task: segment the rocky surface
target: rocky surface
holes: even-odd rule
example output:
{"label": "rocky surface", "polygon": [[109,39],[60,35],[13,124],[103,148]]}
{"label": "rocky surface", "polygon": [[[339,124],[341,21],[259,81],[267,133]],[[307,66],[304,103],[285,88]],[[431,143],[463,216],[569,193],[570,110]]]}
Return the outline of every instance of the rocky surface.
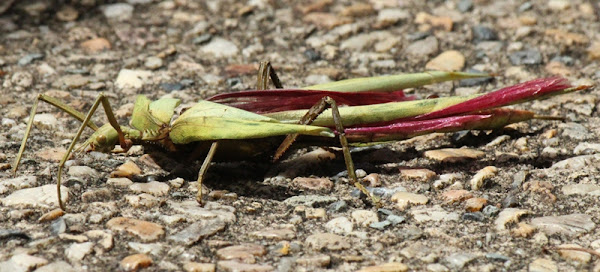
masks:
{"label": "rocky surface", "polygon": [[[597,89],[515,106],[545,115],[563,116],[566,122],[538,120],[511,125],[503,130],[430,135],[353,151],[359,174],[374,193],[382,197],[383,208],[375,208],[347,183],[343,162],[335,152],[301,149],[281,164],[257,161],[216,163],[210,169],[205,186],[205,205],[201,207],[194,199],[198,190],[195,178],[200,162],[181,162],[159,148],[135,146],[127,152],[110,154],[78,152],[66,160],[61,191],[67,212],[57,210],[56,178],[58,165],[81,123],[44,102],[40,103],[26,151],[16,177],[11,174],[11,163],[16,157],[34,99],[40,92],[64,101],[78,111],[86,112],[100,92],[106,94],[121,125],[128,124],[137,93],[153,99],[168,97],[183,99],[183,108],[211,95],[254,88],[258,61],[271,60],[285,86],[303,86],[348,78],[438,69],[492,72],[499,76],[494,80],[468,80],[453,84],[447,83],[406,90],[414,96],[473,94],[540,77],[560,74],[578,84],[599,84],[600,8],[595,1],[573,0],[491,1],[484,0],[408,1],[369,0],[255,1],[128,0],[119,2],[98,0],[34,1],[2,1],[0,11],[0,271],[104,271],[109,270],[198,271],[600,271],[598,225],[600,218],[600,124]],[[101,106],[93,119],[98,124],[107,122]]]}

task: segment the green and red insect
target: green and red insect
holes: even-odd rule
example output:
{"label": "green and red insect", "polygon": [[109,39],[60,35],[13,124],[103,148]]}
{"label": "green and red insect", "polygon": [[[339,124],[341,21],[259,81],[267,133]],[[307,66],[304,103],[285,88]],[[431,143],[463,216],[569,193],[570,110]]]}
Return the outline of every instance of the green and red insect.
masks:
{"label": "green and red insect", "polygon": [[[64,165],[86,126],[95,131],[81,148],[110,153],[118,143],[125,151],[135,144],[159,144],[169,151],[185,149],[207,154],[198,175],[198,201],[202,202],[201,185],[205,174],[216,152],[226,150],[242,159],[260,155],[269,152],[276,161],[296,140],[316,145],[341,145],[350,181],[375,202],[379,202],[357,180],[349,150],[349,145],[398,140],[434,132],[449,132],[469,129],[478,130],[500,128],[508,124],[537,118],[550,119],[560,119],[555,117],[539,116],[529,111],[500,108],[504,106],[590,88],[591,86],[571,86],[565,79],[558,77],[538,79],[484,94],[418,100],[405,96],[401,89],[416,87],[439,82],[489,76],[481,73],[431,72],[345,80],[298,89],[265,90],[270,78],[277,87],[282,87],[269,64],[264,62],[259,70],[257,91],[247,91],[218,95],[199,102],[176,117],[174,111],[181,101],[177,99],[162,99],[151,101],[143,95],[138,96],[129,126],[120,126],[113,114],[107,98],[100,94],[86,115],[51,97],[40,94],[35,100],[22,144],[12,169],[16,172],[27,142],[39,100],[48,102],[80,120],[82,124],[59,165],[57,185],[60,208],[65,209],[61,196],[61,179]],[[101,103],[110,123],[99,127],[89,120]],[[277,142],[284,136],[283,142],[277,148]],[[331,140],[337,136],[338,143]]]}

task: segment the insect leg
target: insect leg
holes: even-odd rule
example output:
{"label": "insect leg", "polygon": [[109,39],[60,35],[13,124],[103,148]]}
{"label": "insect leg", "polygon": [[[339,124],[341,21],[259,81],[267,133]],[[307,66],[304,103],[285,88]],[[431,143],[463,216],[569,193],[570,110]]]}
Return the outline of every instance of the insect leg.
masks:
{"label": "insect leg", "polygon": [[258,69],[257,84],[257,90],[263,90],[268,89],[269,78],[270,78],[276,88],[280,89],[283,88],[283,87],[274,69],[270,63],[269,61],[261,61]]}
{"label": "insect leg", "polygon": [[[85,117],[85,114],[79,111],[57,99],[43,94],[38,94],[36,97],[32,107],[30,115],[25,132],[25,134],[22,140],[18,154],[13,165],[13,175],[15,175],[18,169],[19,164],[25,149],[27,141],[31,131],[34,119],[37,109],[39,101],[43,101],[48,103],[56,107],[72,116],[81,121],[83,121]],[[97,131],[98,127],[91,121],[88,121],[87,126]]]}
{"label": "insect leg", "polygon": [[76,143],[79,139],[83,131],[93,115],[100,104],[102,105],[108,118],[110,123],[117,132],[119,136],[119,141],[122,147],[125,149],[129,148],[131,145],[131,141],[125,139],[124,134],[116,120],[109,103],[107,97],[101,92],[97,97],[89,111],[85,116],[81,125],[62,159],[59,164],[58,170],[57,187],[57,192],[59,205],[62,210],[66,210],[61,198],[61,193],[60,189],[62,177],[62,173],[64,168],[65,163],[72,151]]}
{"label": "insect leg", "polygon": [[375,205],[380,206],[379,198],[370,193],[358,180],[356,175],[353,161],[350,152],[347,140],[345,136],[345,132],[336,102],[328,96],[323,99],[330,105],[332,109],[332,113],[337,132],[338,132],[340,143],[342,147],[345,162],[348,174],[350,180],[354,185],[356,187],[367,196],[368,196]]}
{"label": "insect leg", "polygon": [[218,146],[218,142],[216,141],[212,143],[207,155],[206,156],[205,160],[203,162],[198,174],[197,185],[198,193],[197,191],[196,199],[198,203],[202,204],[202,182],[206,173],[215,154]]}
{"label": "insect leg", "polygon": [[[326,98],[322,98],[322,99],[310,108],[307,112],[296,124],[307,125],[311,123],[327,108],[328,104]],[[283,142],[281,144],[276,151],[272,160],[274,162],[278,161],[289,148],[298,137],[301,134],[291,134],[287,135]]]}
{"label": "insect leg", "polygon": [[[311,123],[329,106],[332,110],[333,119],[342,149],[349,178],[353,185],[370,198],[372,202],[378,206],[380,205],[379,198],[371,194],[358,180],[356,175],[353,161],[350,152],[341,117],[335,100],[329,97],[323,97],[319,102],[309,109],[309,110],[301,119],[298,123],[307,125]],[[300,134],[289,134],[284,140],[277,150],[274,156],[274,161],[278,160],[292,144],[299,135]]]}

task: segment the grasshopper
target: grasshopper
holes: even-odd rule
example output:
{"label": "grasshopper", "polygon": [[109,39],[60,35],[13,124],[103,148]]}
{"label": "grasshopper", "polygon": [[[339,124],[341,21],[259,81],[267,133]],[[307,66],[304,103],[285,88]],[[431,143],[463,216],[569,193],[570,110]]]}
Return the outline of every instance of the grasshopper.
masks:
{"label": "grasshopper", "polygon": [[[349,148],[350,144],[379,142],[403,139],[432,132],[446,132],[470,129],[493,129],[512,123],[535,118],[557,119],[553,117],[536,116],[533,112],[502,109],[497,107],[568,92],[590,88],[591,86],[572,87],[562,78],[543,79],[507,88],[485,95],[458,96],[452,97],[409,101],[400,90],[444,81],[491,76],[483,73],[431,72],[345,80],[294,90],[266,90],[270,79],[277,88],[282,88],[280,81],[268,62],[262,62],[259,68],[256,91],[241,92],[219,95],[199,102],[174,119],[174,111],[181,100],[169,98],[152,101],[142,95],[137,96],[129,127],[119,125],[113,113],[107,97],[100,92],[86,115],[58,100],[40,93],[34,101],[23,140],[13,166],[13,174],[17,172],[32,126],[39,101],[44,101],[64,111],[82,123],[58,166],[57,181],[58,202],[61,209],[65,210],[60,188],[64,166],[86,126],[95,131],[78,150],[85,148],[91,151],[111,152],[118,143],[125,152],[134,144],[158,144],[170,151],[179,150],[190,144],[209,148],[198,174],[198,185],[197,202],[202,203],[202,181],[218,149],[232,151],[251,157],[275,148],[266,140],[286,136],[272,158],[278,160],[300,135],[321,144],[334,145],[329,139],[337,137],[341,146],[350,182],[378,204],[378,198],[369,193],[357,179]],[[90,119],[101,104],[110,123],[98,127]],[[278,108],[267,105],[282,105],[280,98],[287,99],[291,96],[311,98],[301,99],[305,105],[300,106],[296,103]],[[336,98],[343,100],[346,107],[337,107]],[[314,104],[307,112],[308,104]]]}

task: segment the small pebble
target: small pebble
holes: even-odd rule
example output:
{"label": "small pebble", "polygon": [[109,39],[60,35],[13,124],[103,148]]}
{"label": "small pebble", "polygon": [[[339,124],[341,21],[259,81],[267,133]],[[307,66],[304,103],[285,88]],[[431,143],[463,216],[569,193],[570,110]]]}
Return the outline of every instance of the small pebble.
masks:
{"label": "small pebble", "polygon": [[471,159],[477,159],[485,156],[485,153],[482,151],[472,149],[462,148],[457,149],[455,148],[448,148],[444,149],[434,150],[429,150],[424,153],[425,157],[434,160],[444,162],[454,163],[463,161]]}
{"label": "small pebble", "polygon": [[425,68],[428,70],[453,71],[459,71],[463,69],[465,64],[465,57],[458,51],[454,50],[450,50],[442,53],[428,62],[426,64]]}
{"label": "small pebble", "polygon": [[402,211],[406,209],[410,204],[417,205],[424,205],[428,203],[429,199],[424,195],[405,192],[396,192],[391,198],[391,200],[397,203],[396,206],[398,209]]}
{"label": "small pebble", "polygon": [[267,230],[257,231],[250,233],[250,235],[261,239],[276,240],[274,241],[283,240],[290,240],[295,238],[296,234],[293,230],[289,229],[274,229],[270,230]]}
{"label": "small pebble", "polygon": [[[1,199],[3,206],[20,206],[44,208],[53,208],[58,206],[58,199],[56,185],[49,184],[38,187],[22,189],[13,192],[9,195]],[[61,199],[63,203],[67,202],[69,197],[68,188],[64,186],[61,186]]]}
{"label": "small pebble", "polygon": [[488,253],[485,255],[486,259],[489,259],[493,261],[506,262],[510,260],[510,258],[501,254],[497,253]]}
{"label": "small pebble", "polygon": [[50,232],[54,235],[58,235],[64,233],[66,230],[67,226],[65,221],[64,218],[59,218],[55,220],[50,224]]}
{"label": "small pebble", "polygon": [[505,208],[499,213],[498,217],[495,221],[494,223],[496,226],[496,230],[500,231],[505,230],[506,230],[506,225],[509,223],[518,221],[520,217],[526,214],[530,214],[531,212],[527,210],[514,208]]}
{"label": "small pebble", "polygon": [[56,16],[59,20],[66,22],[68,22],[73,21],[77,19],[79,15],[78,11],[72,6],[68,5],[64,5],[57,11]]}
{"label": "small pebble", "polygon": [[548,3],[548,7],[553,10],[558,11],[562,11],[567,9],[571,7],[571,2],[566,0],[549,0]]}
{"label": "small pebble", "polygon": [[103,38],[95,38],[88,40],[81,43],[80,46],[88,53],[95,54],[93,53],[98,53],[104,51],[110,50],[111,48],[111,44],[107,39]]}
{"label": "small pebble", "polygon": [[45,222],[52,221],[64,215],[66,213],[61,209],[55,209],[42,215],[38,220],[39,223]]}
{"label": "small pebble", "polygon": [[269,272],[275,270],[272,266],[264,264],[254,264],[240,263],[236,261],[221,261],[217,262],[217,271],[244,271],[265,272]]}
{"label": "small pebble", "polygon": [[139,175],[141,174],[141,170],[135,163],[131,161],[128,161],[118,167],[115,171],[111,172],[111,178],[119,178],[123,177],[130,178],[135,175]]}
{"label": "small pebble", "polygon": [[416,57],[419,57],[432,55],[438,52],[438,39],[432,36],[427,37],[426,39],[418,40],[407,46],[405,50],[405,54]]}
{"label": "small pebble", "polygon": [[134,182],[127,178],[108,178],[106,182],[109,185],[117,187],[124,188],[128,187],[133,184],[133,183]]}
{"label": "small pebble", "polygon": [[121,260],[120,265],[121,268],[126,271],[134,271],[151,266],[153,262],[151,258],[148,256],[144,254],[133,254],[135,255],[130,255]]}
{"label": "small pebble", "polygon": [[392,223],[392,225],[396,225],[401,223],[407,220],[406,219],[404,216],[402,216],[391,214],[386,217],[386,221],[388,221]]}
{"label": "small pebble", "polygon": [[116,217],[109,220],[105,225],[110,229],[114,231],[123,231],[132,234],[138,238],[145,242],[150,242],[155,241],[159,239],[164,236],[164,230],[162,226],[154,223],[131,218],[121,217]]}
{"label": "small pebble", "polygon": [[383,220],[385,221],[375,222],[370,224],[369,227],[380,230],[384,230],[385,229],[393,223],[387,220]]}
{"label": "small pebble", "polygon": [[246,244],[240,245],[231,246],[220,249],[215,253],[217,257],[222,260],[239,260],[245,263],[254,263],[256,258],[257,257],[264,256],[267,252],[264,246],[255,244]]}
{"label": "small pebble", "polygon": [[205,219],[195,222],[188,226],[182,230],[167,237],[168,241],[173,243],[186,245],[188,246],[192,245],[202,239],[215,234],[221,231],[225,228],[227,224],[225,220],[219,218]]}
{"label": "small pebble", "polygon": [[434,171],[427,169],[400,169],[400,174],[401,172],[402,177],[410,179],[415,179],[423,182],[427,182],[433,180],[437,175]]}
{"label": "small pebble", "polygon": [[557,265],[553,260],[544,258],[538,258],[534,260],[534,261],[530,263],[528,267],[530,272],[558,272],[559,270]]}
{"label": "small pebble", "polygon": [[487,166],[477,172],[470,181],[471,189],[474,190],[480,190],[483,186],[484,181],[497,175],[498,169],[494,166]]}
{"label": "small pebble", "polygon": [[351,213],[351,214],[353,221],[357,224],[363,226],[368,226],[371,224],[379,221],[378,217],[376,213],[370,210],[356,210]]}
{"label": "small pebble", "polygon": [[116,87],[121,89],[130,88],[137,89],[141,88],[144,84],[148,82],[148,80],[152,75],[152,71],[139,70],[121,69],[114,83]]}
{"label": "small pebble", "polygon": [[313,178],[297,177],[292,180],[292,184],[296,187],[306,190],[325,191],[330,191],[333,187],[333,182],[328,178]]}
{"label": "small pebble", "polygon": [[16,85],[21,87],[26,88],[30,87],[33,83],[33,77],[30,73],[22,71],[18,71],[20,72],[15,72],[11,77],[11,82]]}
{"label": "small pebble", "polygon": [[94,243],[92,242],[85,242],[81,243],[74,243],[72,244],[66,249],[64,254],[69,261],[73,263],[79,262],[85,258],[85,256],[91,253],[93,249]]}
{"label": "small pebble", "polygon": [[139,183],[137,182],[130,185],[129,188],[132,191],[136,193],[147,193],[156,196],[166,196],[168,193],[170,188],[168,184],[156,181],[151,181],[153,182],[143,183]]}
{"label": "small pebble", "polygon": [[163,61],[161,58],[157,57],[149,57],[145,59],[144,66],[149,69],[154,70],[155,70],[163,66]]}
{"label": "small pebble", "polygon": [[351,246],[347,239],[341,236],[335,234],[327,233],[317,233],[311,235],[306,238],[306,245],[311,248],[315,250],[321,250],[325,249],[333,251],[337,251],[350,248]]}
{"label": "small pebble", "polygon": [[442,195],[446,201],[447,202],[452,203],[457,202],[461,202],[465,200],[469,199],[473,197],[472,193],[466,190],[450,190],[443,192],[443,194]]}
{"label": "small pebble", "polygon": [[406,272],[410,269],[409,268],[408,266],[402,263],[394,262],[390,263],[387,263],[379,265],[364,267],[359,270],[356,271],[358,272],[393,272]]}
{"label": "small pebble", "polygon": [[210,54],[217,58],[225,58],[232,57],[239,54],[239,48],[232,42],[228,40],[218,37],[214,37],[205,45],[201,47],[200,52],[206,54]]}
{"label": "small pebble", "polygon": [[27,65],[36,60],[44,58],[45,55],[44,54],[36,53],[31,53],[33,54],[28,54],[20,59],[19,58],[18,65],[23,66]]}
{"label": "small pebble", "polygon": [[331,263],[331,257],[328,255],[317,255],[315,256],[307,256],[301,257],[296,260],[296,264],[301,266],[310,267],[321,267],[323,268],[329,266]]}
{"label": "small pebble", "polygon": [[520,237],[530,237],[536,230],[536,228],[526,223],[521,222],[517,224],[517,227],[512,230],[512,234],[515,236]]}
{"label": "small pebble", "polygon": [[187,272],[215,272],[216,270],[216,265],[213,263],[202,263],[192,262],[188,262],[183,265],[183,270]]}
{"label": "small pebble", "polygon": [[519,200],[517,196],[513,193],[509,193],[502,201],[502,207],[507,208],[519,207]]}
{"label": "small pebble", "polygon": [[341,216],[343,217],[339,217],[332,219],[325,224],[325,227],[327,230],[336,234],[348,234],[352,232],[354,228],[354,224],[346,217]]}
{"label": "small pebble", "polygon": [[465,201],[465,209],[470,212],[476,212],[481,211],[484,206],[487,205],[487,199],[483,198],[470,198]]}
{"label": "small pebble", "polygon": [[391,8],[387,9],[383,9],[378,12],[377,20],[376,25],[377,28],[382,28],[393,25],[397,23],[402,20],[406,20],[410,18],[411,16],[409,12],[406,11],[408,10],[402,9],[394,9]]}
{"label": "small pebble", "polygon": [[476,255],[469,253],[455,253],[443,259],[450,265],[448,266],[450,266],[456,269],[460,270],[464,268],[467,264],[475,260],[477,257]]}
{"label": "small pebble", "polygon": [[101,8],[103,12],[105,17],[110,20],[114,20],[123,21],[130,19],[133,13],[134,8],[135,7],[131,5],[126,3],[115,3],[117,4],[113,4],[102,6]]}
{"label": "small pebble", "polygon": [[597,226],[592,220],[592,216],[585,214],[573,213],[575,214],[570,214],[558,216],[547,216],[534,218],[530,221],[532,226],[536,227],[548,235],[563,234],[563,235],[572,236],[588,232],[592,230]]}
{"label": "small pebble", "polygon": [[340,213],[345,211],[348,209],[348,205],[346,201],[342,200],[339,200],[329,205],[327,210],[330,212],[335,213]]}

